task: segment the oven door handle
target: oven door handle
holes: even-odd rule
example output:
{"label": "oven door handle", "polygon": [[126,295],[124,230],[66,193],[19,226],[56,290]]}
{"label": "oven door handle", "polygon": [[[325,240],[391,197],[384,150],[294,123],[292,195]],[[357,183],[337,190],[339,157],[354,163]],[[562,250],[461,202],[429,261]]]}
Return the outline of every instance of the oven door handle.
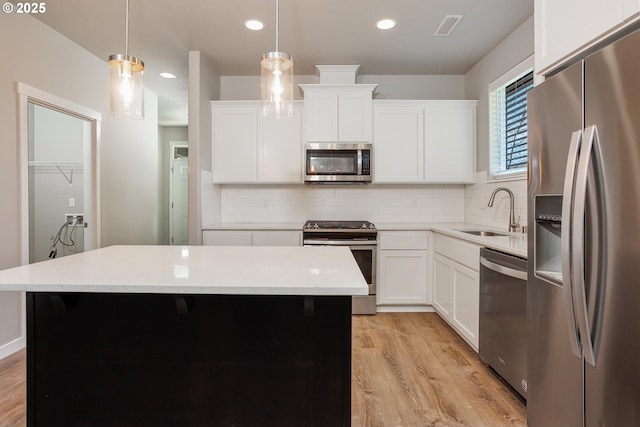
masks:
{"label": "oven door handle", "polygon": [[376,246],[378,242],[369,240],[324,240],[306,239],[303,241],[303,245],[308,246]]}

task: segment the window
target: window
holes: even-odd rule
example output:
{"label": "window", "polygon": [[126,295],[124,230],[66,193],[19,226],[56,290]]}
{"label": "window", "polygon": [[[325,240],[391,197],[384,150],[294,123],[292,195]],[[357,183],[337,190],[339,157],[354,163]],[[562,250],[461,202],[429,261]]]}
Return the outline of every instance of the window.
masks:
{"label": "window", "polygon": [[521,178],[526,175],[527,161],[527,91],[533,87],[533,70],[532,66],[533,58],[529,58],[489,85],[490,119],[490,179],[495,180]]}

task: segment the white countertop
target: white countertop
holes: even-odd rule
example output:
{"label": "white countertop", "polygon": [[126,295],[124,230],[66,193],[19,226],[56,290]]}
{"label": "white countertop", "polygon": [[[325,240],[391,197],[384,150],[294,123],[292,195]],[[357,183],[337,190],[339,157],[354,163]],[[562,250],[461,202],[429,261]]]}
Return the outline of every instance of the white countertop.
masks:
{"label": "white countertop", "polygon": [[[438,232],[444,234],[486,247],[524,258],[527,258],[528,252],[527,235],[520,232],[509,233],[504,230],[477,224],[467,223],[375,223],[376,226],[379,231],[392,230],[420,230]],[[478,236],[462,232],[461,230],[481,230],[492,231],[504,234],[504,236]]]}
{"label": "white countertop", "polygon": [[[503,229],[470,223],[444,223],[422,222],[373,222],[379,231],[399,231],[403,230],[430,231],[437,232],[461,239],[483,246],[515,255],[520,257],[527,258],[527,236],[522,233],[509,233]],[[259,223],[220,223],[203,226],[203,230],[302,230],[303,224],[295,222],[279,223]],[[462,232],[458,230],[485,230],[499,232],[507,236],[477,236]]]}
{"label": "white countertop", "polygon": [[113,246],[78,254],[0,271],[0,291],[69,292],[211,294],[246,295],[290,295],[335,296],[368,295],[368,286],[348,247],[226,247],[204,246]]}

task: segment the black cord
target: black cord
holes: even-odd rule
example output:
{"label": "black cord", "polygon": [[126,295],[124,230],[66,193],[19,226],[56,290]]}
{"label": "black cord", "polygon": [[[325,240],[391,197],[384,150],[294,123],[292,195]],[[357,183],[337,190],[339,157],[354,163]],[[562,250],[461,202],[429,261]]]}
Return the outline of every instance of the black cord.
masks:
{"label": "black cord", "polygon": [[[74,238],[75,236],[77,225],[78,219],[73,219],[73,220],[65,222],[59,229],[57,233],[54,238],[53,242],[50,248],[49,258],[55,258],[57,255],[57,244],[59,243],[64,246],[69,247],[75,246],[75,242]],[[73,227],[70,233],[69,231],[69,226]],[[66,238],[69,242],[64,242]],[[62,234],[64,229],[64,237]]]}

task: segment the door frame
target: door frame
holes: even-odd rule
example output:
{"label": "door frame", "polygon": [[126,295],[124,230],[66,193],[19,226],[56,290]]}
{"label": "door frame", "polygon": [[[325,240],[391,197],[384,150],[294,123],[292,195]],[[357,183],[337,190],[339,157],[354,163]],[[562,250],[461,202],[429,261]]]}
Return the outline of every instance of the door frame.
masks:
{"label": "door frame", "polygon": [[98,112],[20,82],[16,82],[15,90],[18,96],[18,122],[19,162],[18,166],[20,182],[19,202],[20,236],[20,260],[22,265],[29,264],[29,195],[28,174],[29,140],[28,105],[30,101],[31,103],[84,120],[88,123],[88,137],[85,141],[85,149],[84,162],[85,166],[84,179],[85,191],[90,191],[91,199],[85,202],[88,211],[84,212],[91,238],[85,242],[85,251],[101,247],[100,222],[100,182],[99,163],[100,129],[102,114]]}

